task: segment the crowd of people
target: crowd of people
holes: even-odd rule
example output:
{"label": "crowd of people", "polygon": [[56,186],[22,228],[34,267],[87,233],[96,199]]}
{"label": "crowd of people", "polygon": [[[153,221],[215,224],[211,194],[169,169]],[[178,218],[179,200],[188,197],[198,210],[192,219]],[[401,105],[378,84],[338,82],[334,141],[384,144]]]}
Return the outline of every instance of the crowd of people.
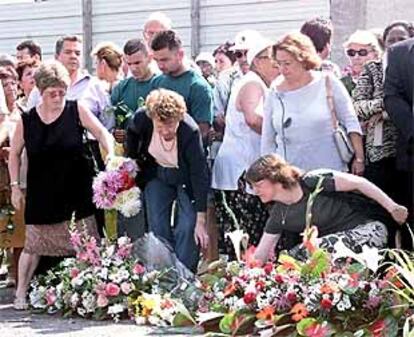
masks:
{"label": "crowd of people", "polygon": [[15,261],[9,271],[10,278],[17,282],[15,309],[27,309],[26,293],[36,268],[47,267],[44,256],[73,256],[67,225],[75,211],[77,224],[83,223],[93,237],[102,236],[105,220],[103,212],[95,208],[92,201],[92,179],[112,156],[121,154],[136,160],[139,170],[136,181],[142,192],[143,210],[131,220],[118,216],[118,232],[134,239],[143,228],[166,240],[186,267],[196,273],[201,253],[206,260],[215,260],[220,253],[234,259],[235,251],[225,234],[239,228],[248,234],[250,244],[257,246],[256,257],[264,262],[283,248],[299,258],[303,252],[299,236],[305,226],[308,199],[319,185],[323,188],[313,204],[312,223],[318,227],[320,244],[331,252],[338,240],[357,252],[363,246],[412,248],[408,227],[413,221],[414,127],[413,103],[414,29],[410,22],[392,22],[380,35],[368,30],[358,30],[342,45],[350,63],[343,70],[329,59],[334,27],[328,19],[316,18],[305,22],[300,30],[271,40],[254,30],[241,30],[231,42],[226,40],[211,53],[203,52],[193,61],[185,53],[182,41],[166,14],[152,13],[143,26],[143,36],[128,40],[122,49],[112,42],[99,43],[90,54],[95,60],[96,77],[82,68],[82,39],[75,35],[62,36],[55,43],[55,60],[43,61],[41,48],[35,41],[25,40],[16,47],[15,58],[6,55],[0,56],[0,139],[2,147],[0,154],[1,207],[13,206],[16,211],[14,239],[7,243]]}

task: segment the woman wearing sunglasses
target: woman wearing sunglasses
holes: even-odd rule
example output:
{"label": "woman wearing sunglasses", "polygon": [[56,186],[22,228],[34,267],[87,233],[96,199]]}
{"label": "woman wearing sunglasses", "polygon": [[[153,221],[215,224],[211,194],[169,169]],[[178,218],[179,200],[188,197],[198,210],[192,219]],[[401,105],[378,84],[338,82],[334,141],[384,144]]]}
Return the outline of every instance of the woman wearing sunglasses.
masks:
{"label": "woman wearing sunglasses", "polygon": [[387,51],[391,46],[397,42],[402,41],[414,36],[414,27],[409,22],[399,21],[386,26],[383,35],[386,51],[383,60],[376,60],[366,63],[359,77],[353,92],[353,96],[354,106],[360,120],[366,127],[365,151],[366,155],[366,164],[365,177],[383,190],[397,201],[404,204],[403,200],[399,200],[403,194],[404,187],[400,187],[399,176],[396,166],[396,158],[398,133],[396,127],[385,110],[384,99],[384,73]]}
{"label": "woman wearing sunglasses", "polygon": [[349,61],[349,65],[344,69],[344,75],[341,80],[351,96],[355,87],[356,82],[362,71],[365,63],[374,60],[378,60],[381,56],[381,49],[379,45],[378,40],[372,32],[365,30],[358,30],[352,34],[344,44],[345,52]]}

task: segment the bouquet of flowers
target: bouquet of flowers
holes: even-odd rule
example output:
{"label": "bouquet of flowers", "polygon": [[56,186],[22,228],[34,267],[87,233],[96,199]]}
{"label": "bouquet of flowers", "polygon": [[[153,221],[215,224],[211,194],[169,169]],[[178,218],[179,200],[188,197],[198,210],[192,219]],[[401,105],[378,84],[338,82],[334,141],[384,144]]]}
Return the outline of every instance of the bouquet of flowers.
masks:
{"label": "bouquet of flowers", "polygon": [[129,158],[119,157],[115,157],[110,159],[104,172],[100,172],[94,180],[93,185],[93,200],[97,206],[99,208],[107,210],[116,210],[126,217],[131,217],[139,213],[141,205],[139,188],[135,184],[135,179],[138,169],[136,162]]}
{"label": "bouquet of flowers", "polygon": [[111,244],[104,240],[98,245],[96,239],[77,229],[71,229],[71,241],[76,253],[76,258],[68,258],[61,262],[56,268],[51,270],[45,275],[41,275],[32,281],[29,297],[31,306],[35,309],[46,311],[50,313],[61,312],[65,315],[79,315],[86,318],[103,319],[109,318],[118,319],[128,317],[128,295],[135,291],[151,291],[151,284],[156,276],[156,273],[149,277],[143,265],[131,255],[132,245],[129,238],[125,237],[119,238],[115,244]]}
{"label": "bouquet of flowers", "polygon": [[76,252],[76,258],[67,258],[45,275],[37,276],[31,283],[31,290],[29,294],[30,304],[34,310],[51,314],[60,313],[66,316],[72,316],[77,315],[85,318],[101,320],[106,319],[132,319],[138,324],[149,324],[163,327],[168,326],[182,327],[196,324],[192,316],[181,301],[172,297],[168,289],[163,286],[171,275],[170,269],[164,270],[148,270],[139,258],[135,257],[133,253],[133,245],[128,237],[120,237],[115,244],[103,239],[99,246],[96,239],[88,235],[85,230],[76,225],[73,217],[70,228],[71,242]]}
{"label": "bouquet of flowers", "polygon": [[[213,318],[219,324],[212,329],[230,335],[245,334],[260,331],[263,336],[295,336],[318,337],[341,336],[389,337],[397,336],[402,317],[407,308],[401,297],[390,291],[391,288],[387,280],[380,277],[361,262],[356,262],[355,258],[342,259],[340,263],[336,262],[334,256],[308,243],[311,252],[308,259],[304,262],[299,261],[288,255],[281,255],[276,263],[267,263],[263,265],[254,260],[252,250],[248,251],[243,262],[232,262],[226,265],[222,264],[215,270],[203,276],[205,293],[199,304],[198,316],[201,323],[206,326],[210,326]],[[356,257],[360,261],[364,261],[363,257]]]}

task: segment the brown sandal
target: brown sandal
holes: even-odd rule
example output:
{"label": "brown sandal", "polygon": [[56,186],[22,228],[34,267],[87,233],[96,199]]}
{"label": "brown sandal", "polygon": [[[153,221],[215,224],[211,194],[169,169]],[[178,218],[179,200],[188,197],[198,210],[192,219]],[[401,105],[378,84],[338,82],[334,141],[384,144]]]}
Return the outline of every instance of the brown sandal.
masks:
{"label": "brown sandal", "polygon": [[26,298],[20,298],[16,297],[13,303],[13,306],[14,310],[23,311],[23,310],[27,310],[29,306],[27,301]]}

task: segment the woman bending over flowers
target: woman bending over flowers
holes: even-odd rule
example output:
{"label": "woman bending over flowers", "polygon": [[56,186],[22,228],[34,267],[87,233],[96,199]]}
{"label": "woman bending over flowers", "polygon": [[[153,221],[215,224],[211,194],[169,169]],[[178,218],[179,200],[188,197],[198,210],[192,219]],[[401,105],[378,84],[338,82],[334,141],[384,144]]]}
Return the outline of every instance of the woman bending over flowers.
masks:
{"label": "woman bending over flowers", "polygon": [[321,180],[322,191],[315,197],[312,209],[312,224],[318,228],[319,236],[319,246],[332,253],[336,242],[340,240],[351,250],[360,253],[364,244],[373,247],[382,248],[386,247],[388,234],[387,226],[397,223],[401,224],[405,222],[408,213],[406,208],[397,204],[381,190],[364,178],[339,171],[317,170],[311,171],[305,174],[298,168],[289,164],[274,153],[260,158],[247,170],[247,179],[262,202],[271,203],[270,214],[264,233],[257,248],[255,258],[266,262],[273,252],[281,237],[285,238],[279,243],[279,248],[290,249],[289,253],[300,258],[304,253],[302,245],[297,245],[299,241],[299,234],[305,230],[307,204],[310,195]]}
{"label": "woman bending over flowers", "polygon": [[[206,219],[207,195],[209,182],[207,168],[207,164],[199,128],[195,122],[187,112],[185,101],[181,95],[169,90],[159,89],[151,92],[146,100],[146,109],[139,109],[131,120],[127,132],[127,156],[136,159],[139,169],[136,179],[137,185],[143,189],[149,229],[159,236],[167,240],[175,250],[178,258],[187,267],[195,273],[199,257],[199,248],[206,248],[209,240],[206,230]],[[174,200],[176,209],[174,228],[170,227]]]}

